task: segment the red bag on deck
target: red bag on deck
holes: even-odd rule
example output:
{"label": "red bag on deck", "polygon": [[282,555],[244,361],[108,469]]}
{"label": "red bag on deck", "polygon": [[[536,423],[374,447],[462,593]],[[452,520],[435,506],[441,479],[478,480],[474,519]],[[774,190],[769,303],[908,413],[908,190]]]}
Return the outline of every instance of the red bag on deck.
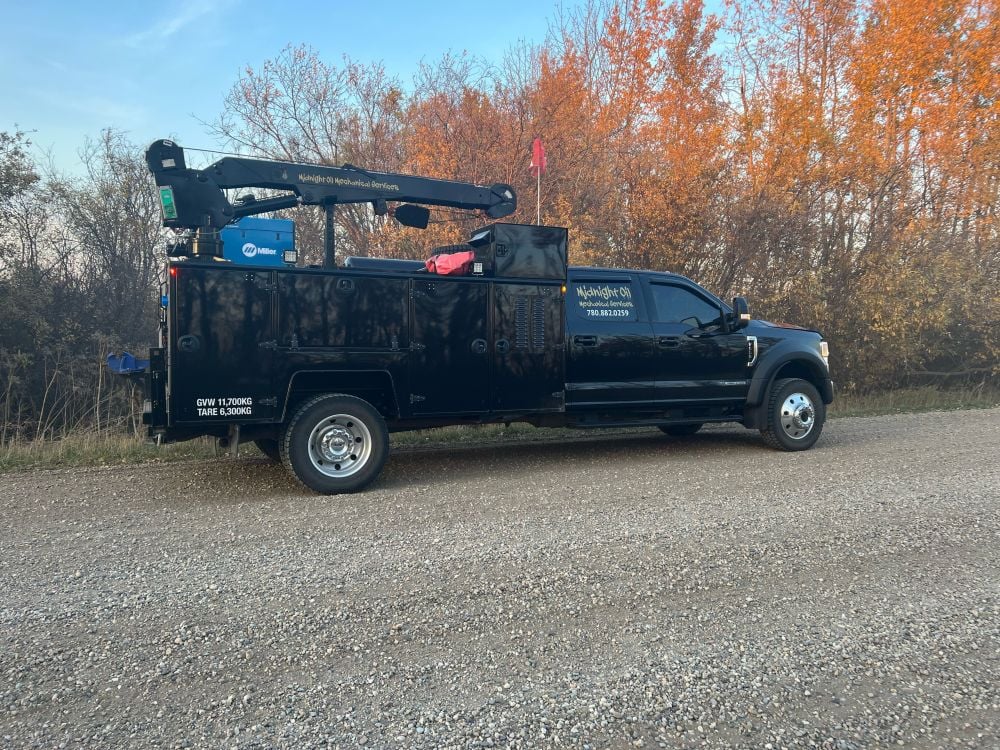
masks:
{"label": "red bag on deck", "polygon": [[469,275],[475,256],[475,251],[466,251],[448,254],[439,254],[431,256],[425,263],[427,271],[440,275]]}

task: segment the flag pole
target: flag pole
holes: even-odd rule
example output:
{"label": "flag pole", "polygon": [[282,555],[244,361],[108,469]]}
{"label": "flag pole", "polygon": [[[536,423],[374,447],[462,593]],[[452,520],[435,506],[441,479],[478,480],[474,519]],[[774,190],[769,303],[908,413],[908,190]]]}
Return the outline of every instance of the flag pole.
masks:
{"label": "flag pole", "polygon": [[540,183],[541,169],[536,170],[537,174],[536,183],[536,225],[540,225]]}
{"label": "flag pole", "polygon": [[536,174],[536,225],[541,225],[540,198],[540,181],[541,175],[545,170],[546,163],[544,147],[540,137],[536,137],[533,142],[532,149],[531,170]]}

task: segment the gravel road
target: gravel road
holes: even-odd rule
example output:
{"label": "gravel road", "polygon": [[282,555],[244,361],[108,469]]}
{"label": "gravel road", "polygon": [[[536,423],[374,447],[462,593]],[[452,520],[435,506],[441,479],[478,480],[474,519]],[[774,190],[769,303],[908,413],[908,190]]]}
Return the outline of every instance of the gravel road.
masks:
{"label": "gravel road", "polygon": [[419,747],[647,747],[776,748],[1000,747],[1000,409],[833,421],[814,450],[799,454],[774,453],[743,428],[714,429],[684,441],[647,432],[592,440],[396,453],[376,486],[362,495],[327,498],[307,494],[278,467],[258,458],[0,476],[0,747]]}

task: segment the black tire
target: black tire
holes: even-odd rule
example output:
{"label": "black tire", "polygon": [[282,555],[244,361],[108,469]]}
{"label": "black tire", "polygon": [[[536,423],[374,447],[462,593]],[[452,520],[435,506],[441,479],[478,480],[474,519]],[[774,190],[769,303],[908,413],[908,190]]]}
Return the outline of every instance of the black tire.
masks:
{"label": "black tire", "polygon": [[281,459],[278,440],[273,438],[262,438],[253,441],[255,446],[268,458],[276,462],[281,462]]}
{"label": "black tire", "polygon": [[388,432],[383,417],[371,404],[359,398],[343,394],[326,394],[311,399],[302,404],[286,426],[280,445],[282,461],[291,474],[307,487],[321,494],[354,493],[364,488],[377,478],[387,458],[389,450]]}
{"label": "black tire", "polygon": [[817,389],[810,382],[800,379],[781,379],[773,383],[767,398],[765,427],[760,430],[766,444],[773,448],[784,451],[798,451],[810,449],[820,437],[825,421],[825,406]]}
{"label": "black tire", "polygon": [[700,423],[690,424],[660,425],[659,428],[664,433],[673,437],[685,437],[693,435],[699,431],[704,425]]}

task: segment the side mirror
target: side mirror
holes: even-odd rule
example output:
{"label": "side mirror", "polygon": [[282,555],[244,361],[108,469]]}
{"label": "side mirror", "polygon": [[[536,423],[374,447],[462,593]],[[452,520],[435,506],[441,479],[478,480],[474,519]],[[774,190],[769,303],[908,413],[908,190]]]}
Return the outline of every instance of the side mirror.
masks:
{"label": "side mirror", "polygon": [[736,296],[733,300],[733,315],[732,326],[733,330],[739,330],[747,326],[751,319],[748,302],[744,297]]}
{"label": "side mirror", "polygon": [[393,214],[396,220],[402,225],[420,229],[424,229],[428,226],[430,210],[425,207],[412,204],[406,204],[396,207]]}

